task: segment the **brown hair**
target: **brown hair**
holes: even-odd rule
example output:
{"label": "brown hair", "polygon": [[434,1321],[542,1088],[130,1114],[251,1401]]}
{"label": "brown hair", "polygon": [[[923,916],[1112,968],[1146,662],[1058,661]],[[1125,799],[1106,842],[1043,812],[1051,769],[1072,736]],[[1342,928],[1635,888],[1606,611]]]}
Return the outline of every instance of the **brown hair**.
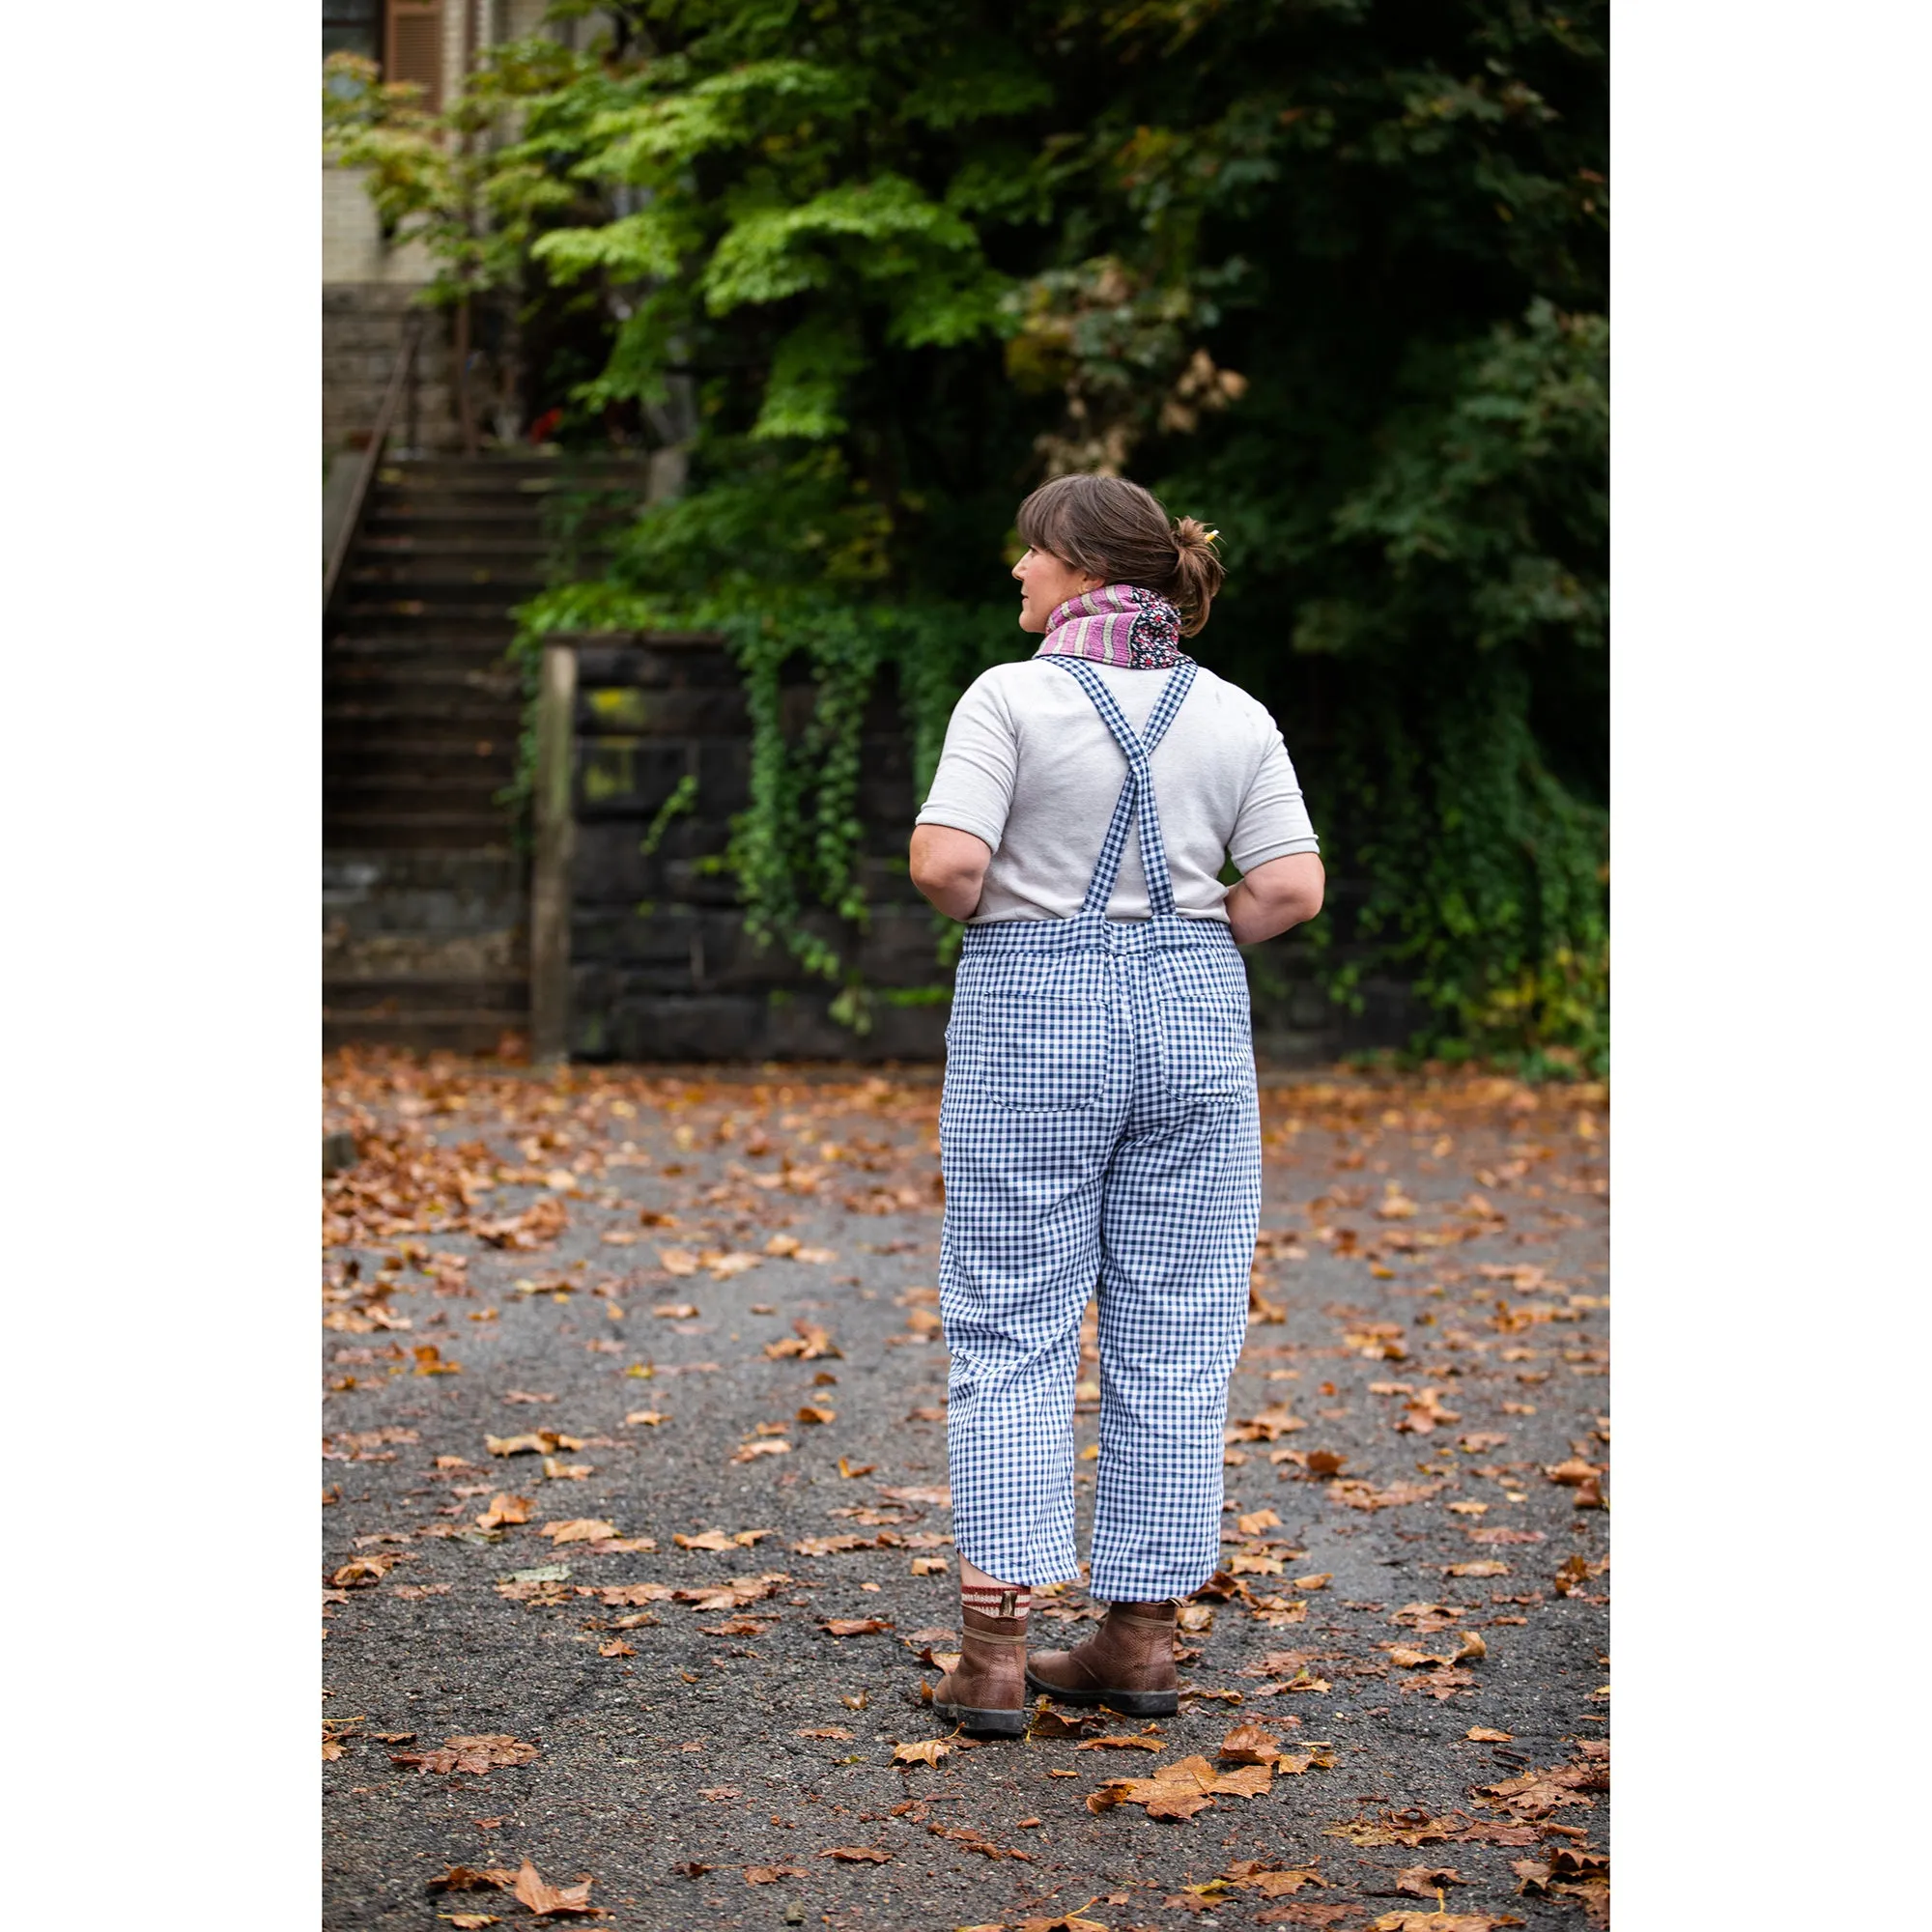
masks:
{"label": "brown hair", "polygon": [[1181,635],[1192,638],[1204,628],[1225,574],[1208,527],[1190,517],[1172,523],[1160,502],[1143,487],[1112,475],[1082,473],[1055,477],[1032,493],[1020,506],[1015,524],[1023,542],[1102,581],[1142,586],[1173,602],[1181,612]]}

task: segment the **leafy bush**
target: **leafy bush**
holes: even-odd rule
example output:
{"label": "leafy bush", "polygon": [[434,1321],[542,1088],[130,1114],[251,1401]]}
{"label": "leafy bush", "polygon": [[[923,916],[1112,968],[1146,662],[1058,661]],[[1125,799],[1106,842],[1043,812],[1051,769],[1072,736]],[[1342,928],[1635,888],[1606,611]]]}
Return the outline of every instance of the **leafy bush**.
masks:
{"label": "leafy bush", "polygon": [[[784,939],[832,980],[850,978],[838,952],[800,936],[799,912],[813,902],[864,922],[855,812],[857,720],[875,676],[894,668],[927,773],[953,696],[983,664],[1025,651],[1004,582],[1014,502],[1043,473],[1094,467],[1131,474],[1221,528],[1232,577],[1199,654],[1274,707],[1304,775],[1334,875],[1364,881],[1365,895],[1324,952],[1333,992],[1347,1000],[1369,970],[1400,970],[1437,1018],[1421,1044],[1513,1054],[1526,1066],[1601,1064],[1606,1016],[1606,117],[1604,5],[1486,0],[639,0],[611,9],[616,35],[580,53],[541,40],[492,50],[439,135],[363,77],[330,112],[336,152],[366,167],[385,217],[440,252],[449,292],[498,291],[524,346],[528,414],[560,408],[564,440],[626,437],[678,454],[683,489],[645,510],[604,582],[538,599],[531,632],[592,620],[722,624],[746,669],[756,725],[753,802],[730,850],[754,930]],[[798,653],[820,689],[812,728],[792,745],[779,732],[778,677]]]}

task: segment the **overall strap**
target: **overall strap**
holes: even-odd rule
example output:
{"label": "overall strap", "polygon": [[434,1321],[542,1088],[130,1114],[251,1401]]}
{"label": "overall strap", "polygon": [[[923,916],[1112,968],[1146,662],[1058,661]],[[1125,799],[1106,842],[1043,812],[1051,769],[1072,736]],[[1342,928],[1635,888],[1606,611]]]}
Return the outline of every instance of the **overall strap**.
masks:
{"label": "overall strap", "polygon": [[1062,667],[1078,679],[1127,759],[1128,771],[1081,909],[1081,917],[1104,918],[1117,882],[1129,825],[1137,823],[1151,911],[1155,917],[1172,916],[1176,910],[1172,879],[1164,848],[1150,764],[1151,757],[1187,696],[1198,665],[1185,658],[1174,668],[1143,731],[1135,733],[1105,682],[1084,659],[1055,653],[1041,660]]}

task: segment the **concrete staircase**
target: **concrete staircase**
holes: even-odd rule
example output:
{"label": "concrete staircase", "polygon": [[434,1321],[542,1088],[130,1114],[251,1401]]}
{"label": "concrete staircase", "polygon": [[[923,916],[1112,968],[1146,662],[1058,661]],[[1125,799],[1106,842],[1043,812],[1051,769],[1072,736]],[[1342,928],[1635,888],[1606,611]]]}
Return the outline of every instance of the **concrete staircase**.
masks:
{"label": "concrete staircase", "polygon": [[[361,1040],[485,1053],[528,1026],[527,865],[502,794],[516,775],[524,705],[520,678],[503,657],[517,628],[511,611],[560,572],[589,569],[597,536],[637,514],[647,485],[643,463],[495,455],[469,459],[436,455],[384,464],[325,634],[324,965],[325,1046]],[[562,554],[554,506],[569,503],[580,528],[575,560]]]}

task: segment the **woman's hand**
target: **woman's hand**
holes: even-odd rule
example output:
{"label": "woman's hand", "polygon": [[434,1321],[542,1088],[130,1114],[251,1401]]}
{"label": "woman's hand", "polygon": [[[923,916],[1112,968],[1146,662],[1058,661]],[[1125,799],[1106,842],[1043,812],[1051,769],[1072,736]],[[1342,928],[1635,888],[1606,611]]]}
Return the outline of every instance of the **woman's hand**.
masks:
{"label": "woman's hand", "polygon": [[1300,852],[1265,862],[1244,875],[1227,894],[1225,902],[1234,939],[1239,944],[1251,944],[1271,938],[1314,918],[1321,909],[1326,873],[1318,855]]}
{"label": "woman's hand", "polygon": [[976,835],[937,824],[915,827],[908,858],[913,884],[939,912],[964,922],[979,906],[984,876],[993,855],[987,843]]}

